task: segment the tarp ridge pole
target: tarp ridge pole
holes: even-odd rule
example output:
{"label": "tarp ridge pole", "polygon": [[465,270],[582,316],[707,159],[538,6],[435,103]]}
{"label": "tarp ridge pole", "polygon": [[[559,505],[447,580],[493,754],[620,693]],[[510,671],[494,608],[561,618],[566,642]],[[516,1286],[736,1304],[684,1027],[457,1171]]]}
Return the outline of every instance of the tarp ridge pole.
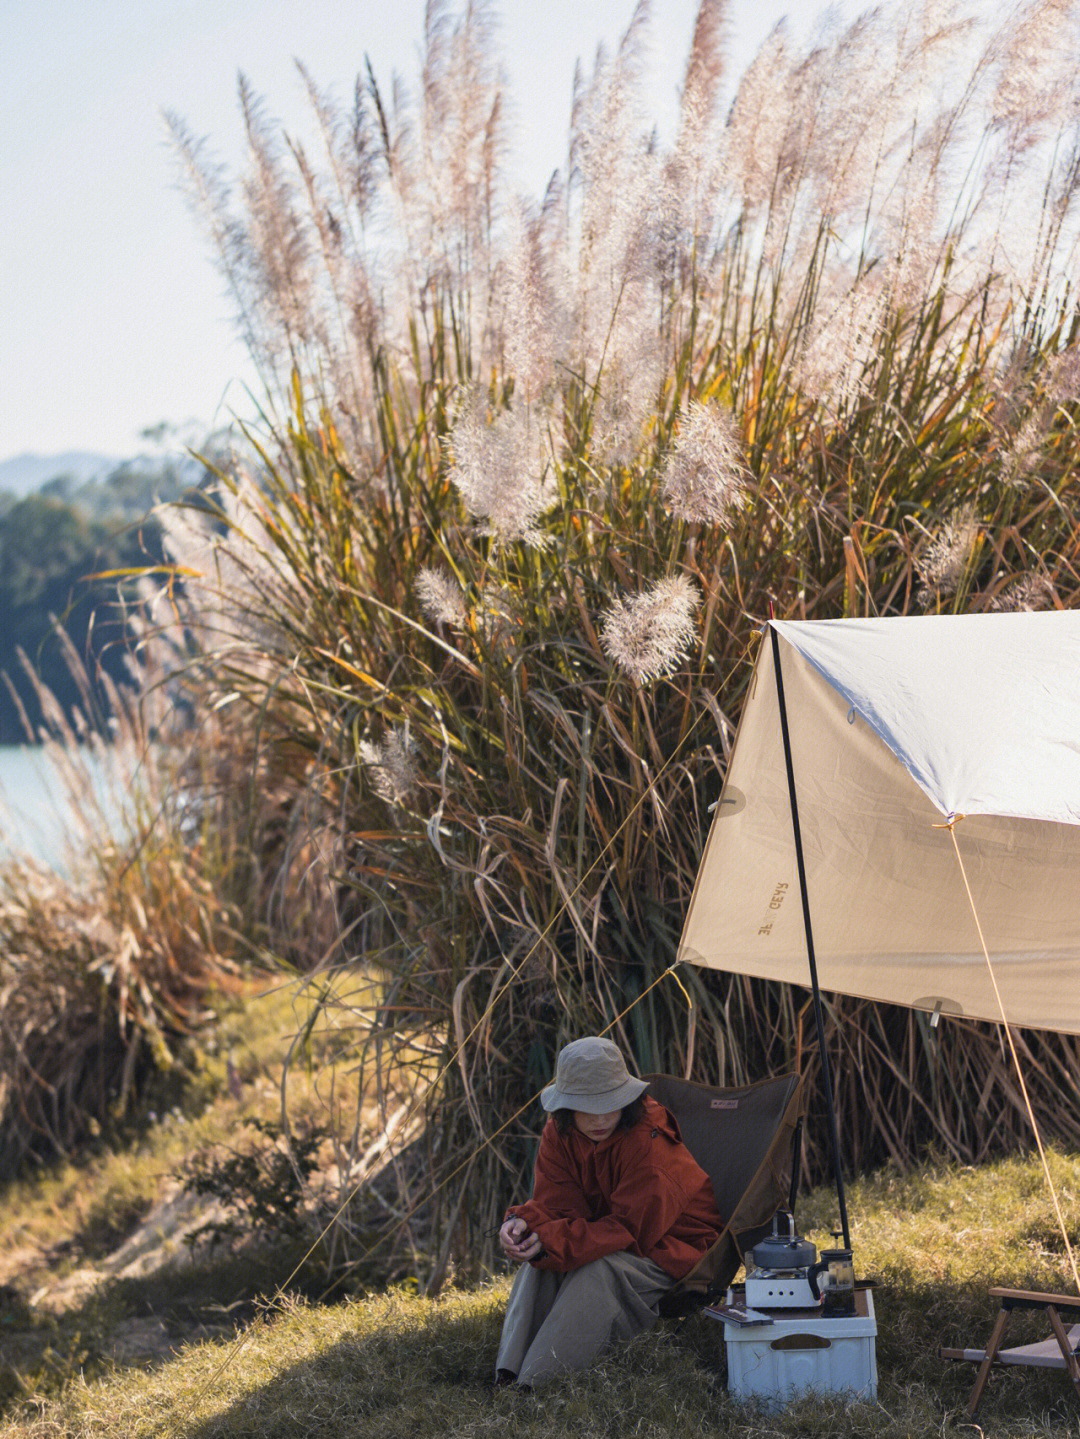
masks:
{"label": "tarp ridge pole", "polygon": [[770,625],[770,632],[796,856],[819,1050],[826,1103],[832,1159],[844,1247],[851,1249],[850,1231],[840,1159],[839,1141],[831,1072],[826,1046],[823,1007],[817,970],[796,793],[790,736],[784,691],[778,635],[774,626]]}

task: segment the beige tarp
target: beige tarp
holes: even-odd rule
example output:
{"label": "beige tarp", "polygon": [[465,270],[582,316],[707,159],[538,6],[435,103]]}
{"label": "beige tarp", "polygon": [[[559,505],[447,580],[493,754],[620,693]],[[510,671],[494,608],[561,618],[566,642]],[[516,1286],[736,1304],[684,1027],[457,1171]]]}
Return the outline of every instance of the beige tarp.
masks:
{"label": "beige tarp", "polygon": [[[939,826],[952,813],[963,815],[955,830],[1008,1018],[1014,1024],[1080,1034],[1080,612],[1053,612],[777,624],[818,972],[821,988],[951,1014],[998,1020],[1000,1016],[948,830]],[[766,631],[686,921],[678,957],[686,962],[806,985],[810,984],[770,636]]]}

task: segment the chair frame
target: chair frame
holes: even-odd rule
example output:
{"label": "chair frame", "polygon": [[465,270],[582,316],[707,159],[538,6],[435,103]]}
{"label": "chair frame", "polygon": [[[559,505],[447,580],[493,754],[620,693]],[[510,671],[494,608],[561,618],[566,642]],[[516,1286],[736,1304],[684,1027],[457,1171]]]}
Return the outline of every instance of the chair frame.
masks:
{"label": "chair frame", "polygon": [[[1061,1311],[1072,1321],[1080,1321],[1080,1297],[998,1287],[992,1287],[988,1293],[1001,1302],[986,1349],[955,1349],[942,1347],[939,1352],[942,1358],[979,1363],[980,1367],[967,1409],[968,1418],[973,1420],[994,1364],[1064,1369],[1080,1399],[1080,1322],[1074,1322],[1070,1331],[1066,1330]],[[1002,1344],[1009,1317],[1016,1309],[1045,1311],[1050,1324],[1052,1339],[1004,1350]]]}

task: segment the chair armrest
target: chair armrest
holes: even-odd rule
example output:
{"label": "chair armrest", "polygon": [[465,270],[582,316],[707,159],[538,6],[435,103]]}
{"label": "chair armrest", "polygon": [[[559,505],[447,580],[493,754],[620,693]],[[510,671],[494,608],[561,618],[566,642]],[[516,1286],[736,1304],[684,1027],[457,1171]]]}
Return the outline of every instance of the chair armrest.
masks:
{"label": "chair armrest", "polygon": [[993,1287],[988,1291],[992,1297],[1002,1300],[1003,1306],[1009,1308],[1018,1307],[1044,1308],[1050,1306],[1059,1309],[1072,1309],[1080,1311],[1080,1296],[1020,1290],[1000,1287]]}

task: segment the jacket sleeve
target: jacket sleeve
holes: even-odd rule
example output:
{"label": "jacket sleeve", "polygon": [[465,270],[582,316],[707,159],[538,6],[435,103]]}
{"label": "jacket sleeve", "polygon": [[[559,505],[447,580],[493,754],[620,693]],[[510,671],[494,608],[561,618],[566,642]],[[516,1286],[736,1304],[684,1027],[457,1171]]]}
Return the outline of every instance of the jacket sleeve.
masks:
{"label": "jacket sleeve", "polygon": [[566,1272],[610,1253],[625,1251],[649,1258],[659,1242],[673,1226],[686,1206],[687,1198],[680,1181],[664,1167],[671,1141],[642,1125],[627,1136],[618,1180],[612,1192],[608,1213],[590,1219],[587,1201],[575,1206],[564,1203],[570,1195],[564,1185],[556,1193],[563,1202],[561,1206],[545,1204],[546,1190],[538,1184],[532,1203],[539,1205],[536,1213],[524,1215],[543,1243],[544,1253],[531,1263],[538,1268]]}
{"label": "jacket sleeve", "polygon": [[524,1219],[532,1231],[539,1233],[540,1227],[553,1221],[588,1220],[590,1206],[567,1150],[551,1125],[543,1131],[535,1165],[533,1195],[526,1203],[509,1207],[507,1214]]}

